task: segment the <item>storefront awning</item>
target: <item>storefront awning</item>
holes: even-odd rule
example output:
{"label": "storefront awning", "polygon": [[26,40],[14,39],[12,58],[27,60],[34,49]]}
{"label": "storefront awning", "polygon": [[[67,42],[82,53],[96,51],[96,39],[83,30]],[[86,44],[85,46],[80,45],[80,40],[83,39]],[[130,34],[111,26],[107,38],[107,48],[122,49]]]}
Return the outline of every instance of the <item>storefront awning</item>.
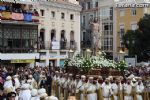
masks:
{"label": "storefront awning", "polygon": [[0,59],[3,60],[22,60],[35,59],[39,59],[39,53],[0,53]]}
{"label": "storefront awning", "polygon": [[30,22],[18,21],[13,21],[5,20],[1,20],[0,24],[1,23],[2,24],[12,24],[25,25],[39,25],[41,23],[37,22]]}

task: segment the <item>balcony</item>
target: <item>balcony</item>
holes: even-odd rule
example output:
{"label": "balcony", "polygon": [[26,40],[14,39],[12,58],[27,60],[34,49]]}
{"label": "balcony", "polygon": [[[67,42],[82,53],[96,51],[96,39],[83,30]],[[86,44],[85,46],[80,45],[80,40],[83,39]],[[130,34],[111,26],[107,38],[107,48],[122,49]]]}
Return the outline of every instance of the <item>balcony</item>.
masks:
{"label": "balcony", "polygon": [[41,41],[40,43],[39,41],[39,46],[40,50],[67,50],[71,49],[75,50],[77,47],[77,43],[74,41],[67,42],[65,41],[53,41],[55,42],[47,41],[43,42],[45,41]]}
{"label": "balcony", "polygon": [[25,9],[25,6],[23,9],[22,5],[23,6],[25,5],[12,3],[2,2],[4,3],[0,3],[0,16],[1,22],[6,22],[4,21],[9,22],[17,22],[15,21],[23,22],[27,22],[25,23],[30,22],[30,23],[33,22],[31,23],[39,22],[39,15],[37,11],[35,10],[37,9],[31,10],[32,8]]}

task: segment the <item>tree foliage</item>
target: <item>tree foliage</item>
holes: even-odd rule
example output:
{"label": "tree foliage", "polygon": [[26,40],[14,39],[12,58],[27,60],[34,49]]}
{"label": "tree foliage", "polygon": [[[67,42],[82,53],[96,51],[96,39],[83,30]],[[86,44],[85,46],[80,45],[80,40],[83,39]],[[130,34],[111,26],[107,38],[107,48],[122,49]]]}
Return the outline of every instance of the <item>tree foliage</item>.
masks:
{"label": "tree foliage", "polygon": [[[150,15],[146,14],[143,18],[142,17],[138,23],[139,28],[138,29],[133,31],[134,30],[128,30],[124,36],[124,43],[126,47],[129,51],[129,55],[137,55],[138,59],[138,61],[146,61],[150,59]],[[133,42],[134,40],[134,44]]]}

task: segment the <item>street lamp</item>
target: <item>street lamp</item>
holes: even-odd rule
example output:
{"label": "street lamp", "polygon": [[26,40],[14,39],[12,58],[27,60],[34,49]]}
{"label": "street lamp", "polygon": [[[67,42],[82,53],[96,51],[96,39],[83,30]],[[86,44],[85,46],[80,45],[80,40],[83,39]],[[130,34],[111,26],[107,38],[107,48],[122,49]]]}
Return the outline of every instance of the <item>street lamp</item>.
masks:
{"label": "street lamp", "polygon": [[73,54],[74,52],[71,48],[69,51],[69,58],[73,57]]}
{"label": "street lamp", "polygon": [[90,49],[86,49],[86,54],[87,52],[86,56],[88,59],[91,55],[92,51]]}
{"label": "street lamp", "polygon": [[125,52],[121,49],[119,51],[119,61],[123,60],[124,58],[124,56]]}

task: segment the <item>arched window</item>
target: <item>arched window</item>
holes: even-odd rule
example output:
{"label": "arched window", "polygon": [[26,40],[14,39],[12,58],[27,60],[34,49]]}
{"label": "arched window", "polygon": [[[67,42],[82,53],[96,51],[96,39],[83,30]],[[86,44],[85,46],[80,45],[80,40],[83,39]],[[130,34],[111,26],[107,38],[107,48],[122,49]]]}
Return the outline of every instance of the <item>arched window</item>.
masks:
{"label": "arched window", "polygon": [[67,41],[65,35],[65,30],[62,30],[61,33],[60,41],[61,49],[66,49],[66,43]]}
{"label": "arched window", "polygon": [[51,31],[51,41],[56,41],[56,32],[53,28]]}
{"label": "arched window", "polygon": [[65,30],[62,30],[61,33],[61,40],[62,38],[65,39]]}
{"label": "arched window", "polygon": [[74,41],[74,31],[71,31],[70,34],[70,41]]}
{"label": "arched window", "polygon": [[40,48],[43,49],[45,48],[44,44],[45,38],[45,29],[40,29],[40,33],[39,42]]}
{"label": "arched window", "polygon": [[45,29],[40,29],[40,41],[44,41],[45,37],[44,38],[45,34]]}

